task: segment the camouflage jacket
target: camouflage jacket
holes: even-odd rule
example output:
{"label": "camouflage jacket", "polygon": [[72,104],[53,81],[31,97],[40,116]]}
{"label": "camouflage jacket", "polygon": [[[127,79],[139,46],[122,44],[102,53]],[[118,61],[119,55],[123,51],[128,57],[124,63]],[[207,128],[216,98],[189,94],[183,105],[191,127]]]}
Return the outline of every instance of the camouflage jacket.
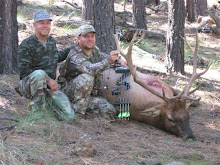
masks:
{"label": "camouflage jacket", "polygon": [[45,48],[40,41],[36,38],[35,34],[31,36],[22,41],[18,48],[18,66],[20,74],[20,79],[22,79],[27,76],[34,71],[40,69],[44,70],[48,75],[50,78],[55,79],[56,77],[56,70],[58,62],[65,60],[71,48],[72,47],[62,50],[63,51],[58,51],[56,45],[56,41],[50,36],[48,36],[46,46]]}
{"label": "camouflage jacket", "polygon": [[85,73],[87,73],[93,76],[96,76],[106,69],[109,65],[108,61],[109,55],[101,52],[95,45],[93,49],[92,50],[92,54],[89,56],[81,49],[79,45],[74,45],[76,46],[72,49],[71,50],[67,58],[68,59],[66,62],[66,69],[65,78],[69,81],[74,78],[80,74]]}

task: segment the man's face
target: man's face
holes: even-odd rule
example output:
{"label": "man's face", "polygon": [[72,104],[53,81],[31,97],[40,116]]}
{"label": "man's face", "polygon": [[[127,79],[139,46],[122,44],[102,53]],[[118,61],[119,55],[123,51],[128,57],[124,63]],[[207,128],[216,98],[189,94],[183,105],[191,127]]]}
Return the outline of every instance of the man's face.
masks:
{"label": "man's face", "polygon": [[90,32],[85,35],[81,35],[77,37],[78,42],[81,48],[87,50],[88,50],[92,49],[95,44],[96,40],[95,38],[95,34],[94,32]]}
{"label": "man's face", "polygon": [[46,36],[50,33],[51,27],[51,21],[49,20],[42,20],[40,21],[39,21],[35,23],[33,23],[36,35],[36,36],[43,37],[48,37]]}

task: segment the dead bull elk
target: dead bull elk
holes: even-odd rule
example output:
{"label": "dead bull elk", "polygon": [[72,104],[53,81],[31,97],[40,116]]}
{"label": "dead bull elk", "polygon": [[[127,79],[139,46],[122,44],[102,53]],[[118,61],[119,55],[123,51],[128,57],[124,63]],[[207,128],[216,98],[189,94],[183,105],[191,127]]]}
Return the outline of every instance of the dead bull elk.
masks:
{"label": "dead bull elk", "polygon": [[[196,98],[189,95],[193,93],[199,88],[199,86],[193,90],[191,92],[190,89],[195,80],[205,73],[210,67],[211,63],[209,65],[206,70],[200,73],[196,73],[197,61],[198,37],[196,32],[196,45],[194,51],[186,41],[186,43],[194,53],[193,64],[193,73],[189,81],[185,86],[182,92],[178,94],[172,87],[158,78],[153,76],[144,74],[137,72],[133,65],[132,60],[132,49],[134,41],[138,33],[136,32],[129,46],[128,51],[126,55],[121,52],[122,56],[126,59],[131,74],[130,85],[129,92],[130,110],[131,118],[138,121],[143,122],[176,135],[176,136],[188,139],[189,138],[196,139],[190,127],[189,120],[189,113],[187,110],[188,107],[186,101],[189,100],[195,101],[200,99],[200,97]],[[120,74],[116,74],[113,69],[109,69],[104,72],[103,77],[106,82],[108,82],[108,86],[112,87],[115,86],[116,82],[121,76]],[[107,99],[113,104],[118,97],[113,95],[110,90],[104,90],[104,88],[101,88],[103,97]]]}

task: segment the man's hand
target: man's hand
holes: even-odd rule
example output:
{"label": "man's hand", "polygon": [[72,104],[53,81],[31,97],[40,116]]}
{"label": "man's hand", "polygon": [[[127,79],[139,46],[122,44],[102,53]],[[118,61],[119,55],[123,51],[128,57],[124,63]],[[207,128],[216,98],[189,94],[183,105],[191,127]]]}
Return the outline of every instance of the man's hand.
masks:
{"label": "man's hand", "polygon": [[54,91],[58,90],[58,85],[56,81],[52,79],[50,79],[48,83],[48,85],[52,91]]}
{"label": "man's hand", "polygon": [[110,64],[114,63],[117,59],[120,52],[121,51],[115,50],[114,50],[110,52],[109,62]]}

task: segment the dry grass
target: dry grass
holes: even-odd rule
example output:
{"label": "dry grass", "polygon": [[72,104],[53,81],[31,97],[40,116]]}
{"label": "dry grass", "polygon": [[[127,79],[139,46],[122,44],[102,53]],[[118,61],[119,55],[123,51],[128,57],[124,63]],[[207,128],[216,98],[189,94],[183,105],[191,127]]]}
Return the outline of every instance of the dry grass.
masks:
{"label": "dry grass", "polygon": [[[44,118],[40,120],[27,120],[24,114],[25,104],[21,105],[13,104],[7,101],[7,110],[1,106],[1,116],[6,116],[15,115],[24,121],[18,127],[9,131],[0,132],[1,145],[0,146],[0,161],[6,164],[55,164],[98,165],[145,164],[155,164],[159,163],[164,164],[175,160],[194,165],[201,164],[201,165],[218,164],[220,159],[219,155],[220,151],[220,124],[219,101],[210,96],[217,94],[214,91],[208,92],[205,88],[204,91],[199,91],[197,95],[203,95],[200,106],[189,108],[191,118],[190,123],[193,130],[198,139],[197,141],[185,141],[172,135],[148,125],[131,120],[122,122],[117,121],[110,123],[100,116],[94,114],[90,114],[83,117],[79,115],[80,123],[73,123],[59,122],[50,118]],[[24,100],[16,95],[18,94],[14,94],[9,97],[0,95],[0,99],[11,100],[19,104]],[[7,89],[9,93],[13,93],[13,88],[17,82],[12,82]],[[15,76],[2,76],[11,83]],[[0,125],[9,125],[0,119]],[[13,108],[14,106],[20,106],[14,112]],[[0,80],[0,88],[5,85]],[[32,116],[31,119],[36,118]]]}

